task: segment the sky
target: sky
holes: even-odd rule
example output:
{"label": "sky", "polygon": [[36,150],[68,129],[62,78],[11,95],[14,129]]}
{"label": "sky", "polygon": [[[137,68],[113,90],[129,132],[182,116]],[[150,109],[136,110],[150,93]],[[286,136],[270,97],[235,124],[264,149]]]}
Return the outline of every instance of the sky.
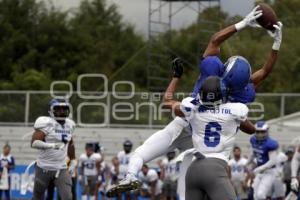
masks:
{"label": "sky", "polygon": [[[118,8],[123,16],[125,21],[134,25],[135,25],[137,31],[141,33],[146,34],[148,30],[148,18],[149,0],[107,0],[108,3],[113,3],[117,4]],[[255,0],[221,0],[221,9],[227,12],[231,15],[239,15],[244,16],[250,11],[253,6]],[[187,26],[196,20],[197,13],[189,8],[185,8],[173,17],[172,22],[172,28],[181,28]],[[51,0],[54,4],[56,6],[64,10],[75,8],[79,5],[81,0]],[[173,3],[172,7],[174,11],[182,7],[183,3]],[[198,4],[191,4],[191,7],[196,8],[198,7]],[[207,5],[203,4],[204,5],[200,7],[204,7]],[[163,13],[168,13],[167,10]],[[42,0],[45,1],[50,1],[48,0]],[[158,1],[152,0],[154,2]]]}

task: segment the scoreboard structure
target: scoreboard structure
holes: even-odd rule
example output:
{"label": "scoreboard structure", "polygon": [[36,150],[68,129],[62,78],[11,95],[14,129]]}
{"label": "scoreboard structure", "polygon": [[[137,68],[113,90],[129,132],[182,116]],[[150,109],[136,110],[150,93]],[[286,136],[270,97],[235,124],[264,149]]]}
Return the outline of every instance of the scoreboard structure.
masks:
{"label": "scoreboard structure", "polygon": [[[205,9],[214,6],[218,7],[220,10],[220,0],[149,0],[148,25],[148,48],[147,55],[148,59],[147,66],[147,87],[149,91],[156,92],[162,92],[166,87],[169,81],[168,77],[170,70],[169,66],[170,64],[170,60],[174,58],[179,56],[178,52],[174,52],[170,47],[170,43],[172,38],[172,31],[171,33],[174,18],[185,10],[195,13],[196,17],[195,21],[197,21],[197,31],[210,35],[214,32],[219,28],[219,23],[210,21],[200,20],[199,14]],[[207,41],[203,41],[199,38],[198,44],[199,48],[198,48],[197,52],[192,52],[196,55],[200,55],[201,42],[207,43]],[[208,30],[202,27],[201,24],[202,23],[210,24],[209,27],[215,27],[214,30]]]}

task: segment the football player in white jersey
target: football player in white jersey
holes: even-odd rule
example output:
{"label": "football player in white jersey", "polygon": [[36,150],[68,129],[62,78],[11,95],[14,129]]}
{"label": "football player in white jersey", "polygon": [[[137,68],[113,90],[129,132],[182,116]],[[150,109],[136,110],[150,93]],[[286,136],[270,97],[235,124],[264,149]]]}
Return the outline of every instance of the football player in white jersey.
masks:
{"label": "football player in white jersey", "polygon": [[87,143],[85,147],[86,152],[81,155],[79,159],[79,164],[80,168],[79,175],[79,182],[81,183],[82,189],[82,200],[87,200],[89,195],[89,199],[93,200],[97,199],[98,193],[98,187],[100,179],[99,178],[101,174],[100,173],[100,167],[102,159],[100,154],[94,152],[94,145],[91,143]]}
{"label": "football player in white jersey", "polygon": [[142,197],[150,197],[150,200],[153,200],[160,199],[160,195],[161,191],[159,183],[160,180],[158,175],[157,172],[153,169],[149,169],[149,167],[145,164],[144,164],[141,171],[138,174],[138,178],[142,184],[142,187],[140,192]]}
{"label": "football player in white jersey", "polygon": [[237,195],[238,199],[242,200],[246,200],[248,196],[247,193],[247,189],[246,178],[247,172],[246,167],[247,159],[243,158],[241,155],[241,151],[240,147],[236,146],[235,146],[233,150],[233,157],[229,162],[228,164],[230,168],[231,181],[232,181],[235,191]]}
{"label": "football player in white jersey", "polygon": [[236,200],[236,194],[228,176],[227,169],[228,160],[234,144],[237,133],[240,128],[254,134],[255,130],[253,124],[247,119],[248,109],[246,105],[239,103],[225,103],[220,78],[216,77],[208,77],[204,82],[200,89],[200,98],[201,104],[198,104],[194,98],[187,98],[183,100],[179,109],[176,101],[173,104],[178,115],[184,115],[186,120],[188,120],[191,126],[193,143],[195,148],[195,154],[196,158],[189,167],[186,174],[186,188],[185,199],[190,200],[201,200],[207,197],[212,200]]}
{"label": "football player in white jersey", "polygon": [[[39,154],[37,159],[35,171],[35,176],[33,194],[33,200],[39,200],[43,199],[46,190],[50,182],[53,181],[58,190],[61,199],[66,200],[72,200],[72,190],[71,192],[72,184],[71,175],[75,169],[76,164],[75,155],[75,149],[72,137],[75,127],[74,121],[68,118],[70,110],[70,106],[69,103],[61,99],[54,99],[50,101],[49,116],[41,116],[35,121],[34,128],[34,132],[32,136],[31,147],[39,150]],[[70,161],[69,169],[67,166],[67,157],[69,157]]]}
{"label": "football player in white jersey", "polygon": [[179,173],[179,162],[178,164],[175,158],[176,154],[177,153],[173,150],[168,152],[165,159],[163,159],[159,166],[160,166],[160,176],[162,181],[163,179],[162,192],[162,199],[167,200],[176,200],[177,196],[177,181]]}
{"label": "football player in white jersey", "polygon": [[276,177],[273,183],[272,190],[272,199],[280,200],[284,200],[286,188],[285,189],[285,185],[283,181],[284,177],[283,172],[283,168],[285,163],[288,159],[287,155],[284,155],[286,154],[282,152],[278,152],[276,162]]}
{"label": "football player in white jersey", "polygon": [[126,176],[128,168],[129,161],[132,154],[132,149],[133,145],[131,141],[129,140],[125,140],[123,143],[123,150],[119,152],[118,151],[117,157],[119,161],[120,165],[119,168],[119,172],[118,179],[121,180]]}

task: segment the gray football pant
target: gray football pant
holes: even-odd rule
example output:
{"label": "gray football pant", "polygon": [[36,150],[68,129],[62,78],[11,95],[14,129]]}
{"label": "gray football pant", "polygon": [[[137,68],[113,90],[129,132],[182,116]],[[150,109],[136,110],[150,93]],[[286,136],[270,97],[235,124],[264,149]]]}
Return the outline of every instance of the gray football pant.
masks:
{"label": "gray football pant", "polygon": [[72,183],[71,176],[68,171],[67,169],[61,169],[57,178],[55,176],[57,171],[54,171],[44,170],[36,165],[35,170],[35,176],[33,194],[33,200],[40,200],[44,199],[44,196],[49,184],[53,181],[58,190],[61,199],[66,200],[72,200]]}
{"label": "gray football pant", "polygon": [[205,158],[203,159],[196,159],[190,166],[187,171],[186,178],[186,188],[185,199],[188,200],[232,200],[236,200],[237,198],[233,187],[229,179],[227,171],[227,163],[221,159],[213,158]]}

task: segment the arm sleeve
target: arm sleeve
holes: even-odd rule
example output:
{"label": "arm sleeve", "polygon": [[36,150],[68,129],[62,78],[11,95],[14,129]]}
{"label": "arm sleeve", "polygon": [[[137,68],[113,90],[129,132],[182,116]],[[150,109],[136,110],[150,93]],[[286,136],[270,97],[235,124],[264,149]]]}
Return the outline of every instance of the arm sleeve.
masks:
{"label": "arm sleeve", "polygon": [[31,147],[33,148],[40,149],[50,149],[54,148],[54,145],[56,144],[52,143],[47,143],[40,140],[36,140],[32,143]]}
{"label": "arm sleeve", "polygon": [[259,173],[274,166],[275,164],[276,166],[277,155],[277,151],[275,150],[271,151],[269,153],[269,161],[259,167],[258,167],[254,170],[258,173]]}
{"label": "arm sleeve", "polygon": [[291,166],[291,176],[293,177],[297,177],[297,175],[299,167],[300,158],[299,147],[298,147],[295,152],[292,159]]}

